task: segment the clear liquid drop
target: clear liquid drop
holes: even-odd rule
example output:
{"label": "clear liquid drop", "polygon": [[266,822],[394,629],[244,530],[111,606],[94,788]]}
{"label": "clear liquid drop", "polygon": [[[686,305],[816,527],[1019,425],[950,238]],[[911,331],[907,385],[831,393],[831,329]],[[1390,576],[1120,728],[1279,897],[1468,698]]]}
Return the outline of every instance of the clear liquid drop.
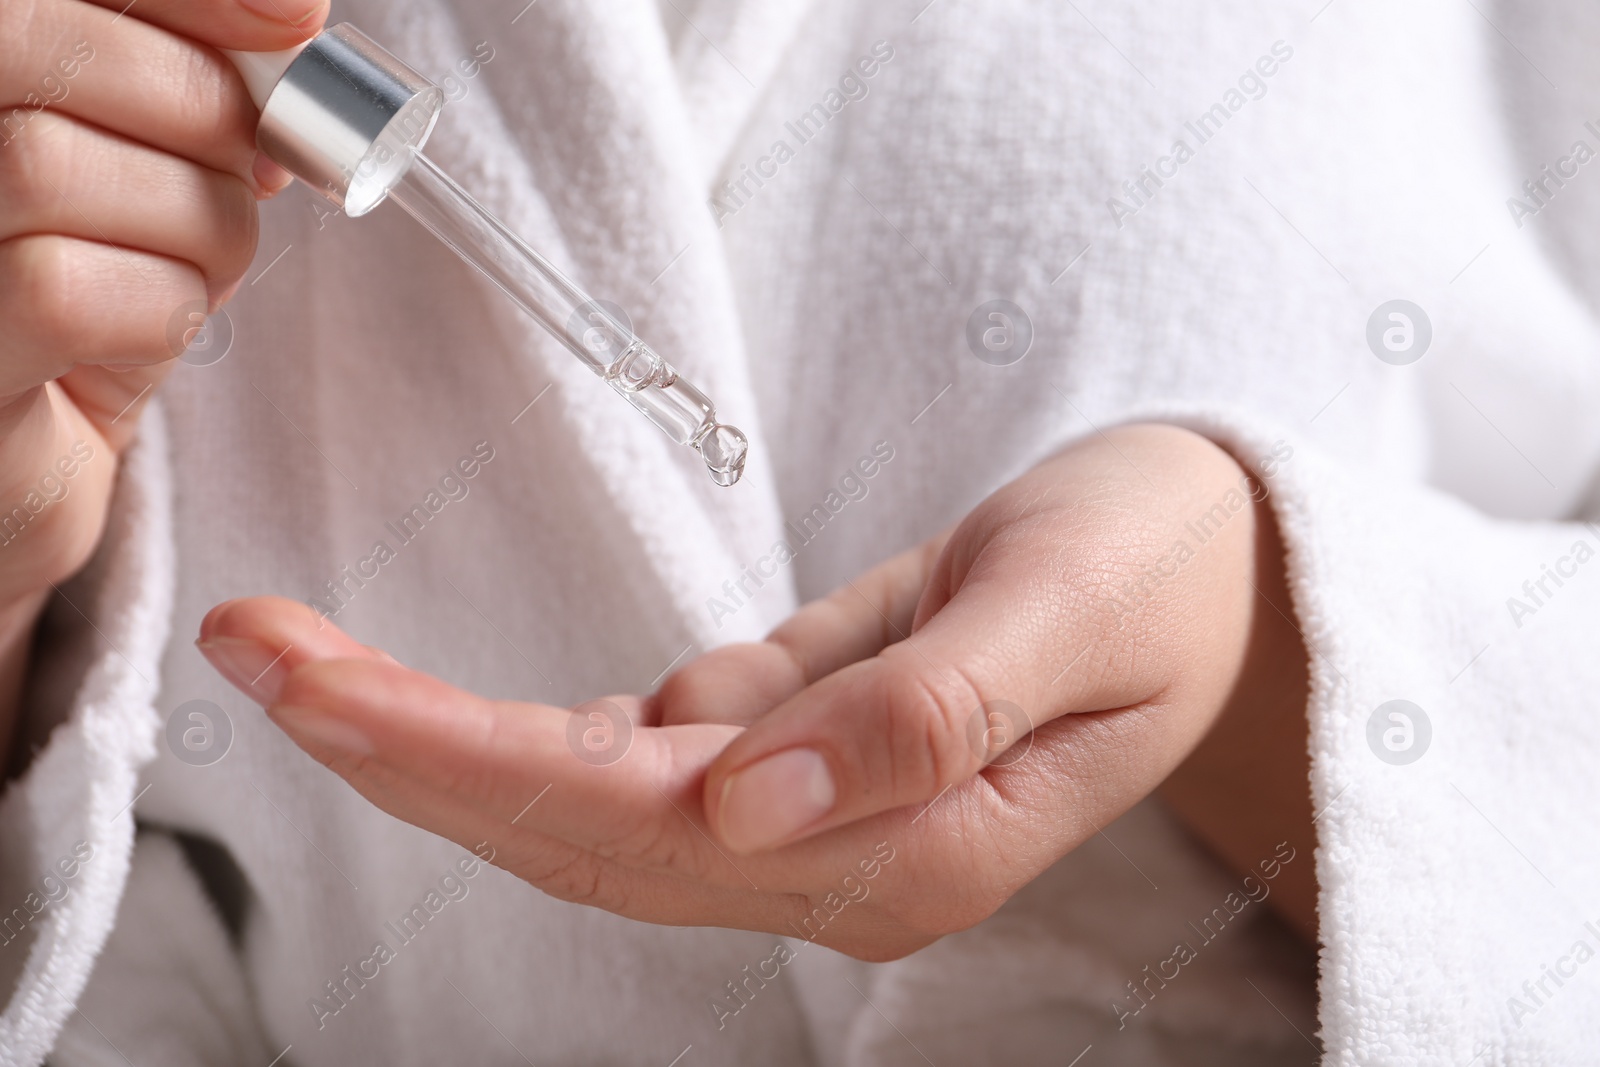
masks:
{"label": "clear liquid drop", "polygon": [[713,424],[694,445],[707,466],[712,478],[719,486],[728,487],[738,482],[742,475],[748,451],[748,441],[744,434],[735,427],[723,424]]}
{"label": "clear liquid drop", "polygon": [[736,484],[742,476],[749,447],[747,437],[735,427],[718,423],[712,401],[643,342],[635,339],[626,345],[619,356],[599,373],[618,392],[677,443],[690,446],[700,454],[716,484],[726,487]]}

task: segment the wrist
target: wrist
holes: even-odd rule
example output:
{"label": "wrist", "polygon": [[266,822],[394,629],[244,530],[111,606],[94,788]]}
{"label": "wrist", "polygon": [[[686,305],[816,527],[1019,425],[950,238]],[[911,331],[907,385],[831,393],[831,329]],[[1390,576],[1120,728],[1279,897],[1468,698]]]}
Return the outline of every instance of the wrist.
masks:
{"label": "wrist", "polygon": [[1272,859],[1280,845],[1287,842],[1302,862],[1284,864],[1270,899],[1277,913],[1308,941],[1317,940],[1316,887],[1306,706],[1309,692],[1307,655],[1287,585],[1282,543],[1270,503],[1264,496],[1254,504],[1256,521],[1249,634],[1235,684],[1206,737],[1159,789],[1163,799],[1192,832],[1238,874],[1253,873],[1260,862]]}

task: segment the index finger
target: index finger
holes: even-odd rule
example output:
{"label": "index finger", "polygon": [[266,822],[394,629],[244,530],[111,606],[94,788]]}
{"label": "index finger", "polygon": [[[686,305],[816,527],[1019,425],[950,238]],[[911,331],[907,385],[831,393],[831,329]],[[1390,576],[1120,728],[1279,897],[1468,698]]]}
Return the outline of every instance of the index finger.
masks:
{"label": "index finger", "polygon": [[246,51],[277,51],[304,42],[319,32],[328,14],[328,0],[130,0],[85,0],[115,12],[119,19],[125,16],[165,29],[180,36],[215,47]]}
{"label": "index finger", "polygon": [[521,825],[632,865],[649,866],[657,848],[679,875],[709,870],[730,887],[743,880],[717,855],[695,820],[700,772],[738,731],[729,726],[699,725],[662,729],[634,728],[635,697],[589,701],[571,710],[542,704],[489,700],[400,665],[342,632],[302,603],[263,596],[230,601],[213,609],[202,622],[199,648],[230,681],[267,707],[268,715],[291,736],[348,779],[382,771],[476,809],[504,825],[516,824],[532,798],[551,793]]}
{"label": "index finger", "polygon": [[[80,0],[39,5],[22,26],[0,15],[0,33],[19,41],[0,70],[0,104],[1,143],[7,151],[19,150],[12,142],[28,136],[31,115],[48,107],[148,146],[240,178],[254,187],[255,133],[259,115],[239,72],[214,48],[169,29]],[[292,44],[320,26],[321,7],[300,28],[279,25],[252,15],[253,31],[238,12],[208,28],[212,40],[247,44],[250,48]],[[164,3],[175,24],[204,22],[193,17],[198,7],[234,8],[233,0],[183,0],[188,18],[178,19],[178,0],[134,0],[138,3]]]}

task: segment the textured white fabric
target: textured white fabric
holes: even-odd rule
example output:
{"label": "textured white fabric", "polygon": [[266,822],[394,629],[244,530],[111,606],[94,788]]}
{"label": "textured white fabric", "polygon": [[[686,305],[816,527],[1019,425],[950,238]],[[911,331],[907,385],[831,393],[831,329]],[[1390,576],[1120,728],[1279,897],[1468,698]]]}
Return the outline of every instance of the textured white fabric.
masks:
{"label": "textured white fabric", "polygon": [[[1600,18],[1591,7],[1337,1],[1318,12],[1240,0],[1204,5],[1037,4],[544,0],[522,12],[472,0],[352,0],[337,11],[439,78],[488,41],[495,57],[467,79],[429,151],[510,223],[631,319],[753,439],[747,481],[725,492],[396,210],[345,221],[296,189],[267,207],[258,264],[232,313],[235,348],[215,367],[181,367],[166,391],[178,569],[165,557],[160,423],[152,421],[125,483],[96,620],[109,642],[71,719],[6,798],[4,872],[19,881],[91,830],[105,843],[74,896],[50,912],[5,1016],[4,1063],[38,1063],[104,939],[127,868],[131,821],[93,828],[137,793],[140,820],[210,837],[231,851],[252,891],[236,962],[270,1049],[293,1063],[672,1062],[759,1063],[1039,1062],[1128,1063],[1306,1062],[1314,1025],[1334,1064],[1584,1064],[1600,1042],[1600,861],[1586,844],[1596,800],[1596,532],[1570,520],[1593,515],[1600,171],[1585,164],[1518,227],[1506,201],[1592,133]],[[1147,803],[1060,864],[990,922],[899,963],[871,968],[805,948],[790,975],[717,1032],[705,1001],[772,948],[768,936],[646,927],[550,901],[488,869],[321,1029],[307,1003],[460,858],[460,850],[379,814],[291,746],[178,639],[159,654],[167,618],[182,639],[214,602],[252,592],[315,597],[479,440],[495,450],[479,477],[339,611],[338,623],[411,664],[487,694],[563,701],[647,685],[680,655],[760,633],[797,603],[936,530],[1049,452],[1111,423],[1143,416],[1201,427],[1247,460],[1288,451],[1271,483],[1314,679],[1311,713],[1323,941],[1315,1024],[1292,955],[1256,911],[1123,1029],[1114,1005],[1233,884]],[[879,476],[747,604],[724,590],[879,440],[895,450]],[[236,737],[222,762],[194,768],[161,749],[140,674],[161,679],[160,716],[197,697],[227,709]],[[1035,332],[1027,358],[1006,368],[976,360],[964,337],[973,310],[997,297],[1023,306]],[[1374,308],[1413,300],[1432,320],[1431,349],[1410,366],[1380,362],[1365,339]],[[1415,763],[1384,763],[1368,742],[1368,720],[1394,698],[1422,707],[1433,738]],[[790,128],[881,42],[893,55],[803,144]],[[1181,138],[1194,155],[1141,197],[1127,190]],[[1204,144],[1186,126],[1220,103],[1228,116]],[[79,741],[115,719],[116,740]]]}
{"label": "textured white fabric", "polygon": [[114,1067],[135,1049],[143,1062],[159,1063],[170,1067],[221,1067],[241,1063],[269,1063],[280,1049],[268,1050],[259,1031],[255,1010],[227,934],[179,846],[162,834],[146,832],[137,837],[134,858],[110,940],[50,1057],[55,1067]]}
{"label": "textured white fabric", "polygon": [[[169,633],[174,569],[166,427],[159,405],[152,405],[142,425],[140,441],[126,456],[106,534],[108,548],[63,597],[71,611],[92,617],[102,650],[77,685],[71,719],[56,728],[23,777],[9,786],[0,805],[0,882],[8,920],[22,907],[32,916],[0,950],[0,973],[16,983],[0,1020],[0,1064],[40,1063],[85,987],[96,957],[110,932],[130,866],[135,820],[131,807],[138,787],[138,768],[154,756],[161,654]],[[77,597],[85,587],[95,589],[92,601]]]}

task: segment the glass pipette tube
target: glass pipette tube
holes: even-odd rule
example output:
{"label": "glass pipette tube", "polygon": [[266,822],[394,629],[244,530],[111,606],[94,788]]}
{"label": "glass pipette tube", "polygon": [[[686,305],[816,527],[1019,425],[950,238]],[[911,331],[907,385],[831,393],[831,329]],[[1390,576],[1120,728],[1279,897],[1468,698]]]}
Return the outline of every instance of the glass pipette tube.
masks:
{"label": "glass pipette tube", "polygon": [[730,486],[740,480],[749,445],[741,430],[717,422],[714,405],[703,392],[682,377],[627,326],[494,217],[421,152],[410,150],[414,158],[404,176],[387,195],[435,236],[486,277],[677,443],[697,450],[717,485]]}

